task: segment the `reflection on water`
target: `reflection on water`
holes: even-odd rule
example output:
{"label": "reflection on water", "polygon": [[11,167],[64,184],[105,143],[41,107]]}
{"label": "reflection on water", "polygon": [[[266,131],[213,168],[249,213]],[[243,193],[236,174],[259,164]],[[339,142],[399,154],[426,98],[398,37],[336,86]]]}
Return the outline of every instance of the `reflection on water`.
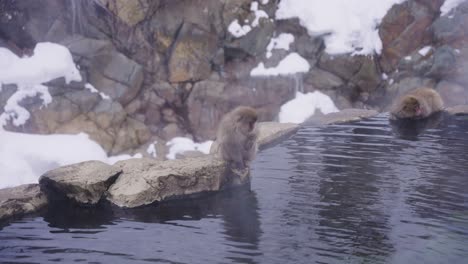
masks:
{"label": "reflection on water", "polygon": [[326,127],[304,127],[292,138],[275,147],[262,152],[257,158],[252,171],[252,191],[242,190],[215,195],[192,201],[166,204],[132,210],[119,210],[107,207],[92,209],[52,208],[41,216],[26,218],[9,224],[0,231],[0,262],[37,263],[51,262],[124,263],[318,263],[466,263],[468,234],[468,120],[464,117],[451,118],[443,117],[435,122],[411,128],[390,126],[386,115],[364,121]]}

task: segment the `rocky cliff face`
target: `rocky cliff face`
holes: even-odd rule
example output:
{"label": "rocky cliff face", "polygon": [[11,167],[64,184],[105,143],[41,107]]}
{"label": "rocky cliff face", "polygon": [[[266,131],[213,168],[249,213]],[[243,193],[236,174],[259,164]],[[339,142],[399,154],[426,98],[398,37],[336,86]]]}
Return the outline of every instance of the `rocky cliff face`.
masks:
{"label": "rocky cliff face", "polygon": [[[307,91],[320,90],[331,96],[339,108],[356,107],[384,110],[394,96],[416,86],[425,85],[438,88],[449,104],[467,103],[467,66],[468,3],[462,4],[448,16],[440,17],[439,9],[443,1],[410,0],[394,6],[385,17],[380,27],[380,36],[383,42],[383,53],[379,56],[352,56],[348,54],[333,56],[324,53],[323,38],[310,36],[297,20],[273,20],[279,0],[260,6],[271,18],[260,18],[257,26],[244,36],[237,38],[227,31],[229,24],[236,19],[243,21],[256,19],[251,10],[251,0],[145,0],[135,1],[113,0],[76,1],[72,0],[5,0],[0,2],[0,43],[18,54],[30,53],[36,42],[57,42],[69,48],[84,80],[68,84],[59,79],[46,84],[53,98],[52,103],[42,108],[40,98],[29,98],[21,102],[31,113],[31,117],[24,126],[18,127],[8,124],[8,130],[47,134],[85,132],[102,145],[109,154],[130,153],[146,148],[147,144],[156,140],[161,144],[174,136],[188,136],[198,140],[213,139],[217,125],[222,115],[239,104],[248,105],[258,108],[263,122],[274,119],[283,103],[293,98],[297,87]],[[250,71],[262,60],[267,66],[275,65],[288,54],[280,50],[274,50],[271,57],[266,58],[267,46],[271,38],[282,33],[292,33],[296,39],[289,50],[303,56],[313,68],[302,76],[260,78],[250,76]],[[0,91],[0,108],[4,107],[8,98],[16,89],[14,85],[3,85]],[[111,98],[107,100],[85,88],[88,83]],[[426,46],[431,46],[425,54],[419,50]]]}

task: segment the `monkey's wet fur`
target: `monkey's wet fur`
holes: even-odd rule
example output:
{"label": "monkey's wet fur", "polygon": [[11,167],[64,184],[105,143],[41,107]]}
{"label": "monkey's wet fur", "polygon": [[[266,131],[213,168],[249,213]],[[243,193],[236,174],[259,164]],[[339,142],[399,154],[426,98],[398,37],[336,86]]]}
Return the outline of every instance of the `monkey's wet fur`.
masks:
{"label": "monkey's wet fur", "polygon": [[230,164],[233,169],[243,170],[249,167],[251,162],[255,157],[258,148],[257,146],[258,130],[256,125],[258,118],[256,110],[250,107],[240,106],[225,115],[222,119],[218,128],[216,142],[212,148],[211,152]]}
{"label": "monkey's wet fur", "polygon": [[443,110],[444,104],[442,99],[438,93],[434,90],[430,88],[421,87],[423,88],[418,88],[407,93],[396,100],[392,107],[391,112],[391,119],[419,119],[426,118],[435,113],[439,112]]}

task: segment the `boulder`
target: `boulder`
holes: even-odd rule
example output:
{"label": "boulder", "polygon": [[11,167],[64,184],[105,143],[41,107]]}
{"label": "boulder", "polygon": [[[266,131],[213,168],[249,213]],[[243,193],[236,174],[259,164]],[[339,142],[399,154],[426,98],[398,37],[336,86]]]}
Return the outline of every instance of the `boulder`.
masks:
{"label": "boulder", "polygon": [[299,128],[299,124],[289,123],[267,122],[260,122],[258,125],[259,132],[258,143],[258,148],[261,150],[265,149],[277,143],[294,134]]}
{"label": "boulder", "polygon": [[[37,127],[37,132],[44,133],[53,133],[61,124],[69,122],[76,117],[81,113],[79,105],[73,103],[68,99],[62,96],[58,96],[53,99],[50,104],[45,107],[41,105],[37,105],[33,107],[28,107],[31,111],[31,118],[30,122],[34,123]],[[78,129],[77,133],[80,132]]]}
{"label": "boulder", "polygon": [[468,75],[466,74],[468,71],[468,48],[463,47],[458,49],[452,47],[448,45],[444,45],[436,49],[436,50],[431,61],[430,67],[425,74],[430,77],[440,80],[446,80],[452,82],[457,83],[464,86],[468,86]]}
{"label": "boulder", "polygon": [[117,100],[124,106],[134,99],[142,87],[143,79],[143,67],[134,61],[116,50],[110,49],[95,56],[92,61],[89,70],[89,81],[95,88],[111,97],[113,100]]}
{"label": "boulder", "polygon": [[106,199],[110,202],[120,207],[132,208],[159,202],[183,197],[186,198],[191,195],[197,195],[206,192],[218,191],[227,187],[240,186],[249,183],[250,179],[248,173],[242,174],[235,174],[226,168],[225,163],[209,155],[201,157],[193,158],[188,158],[180,160],[156,161],[152,159],[132,159],[119,162],[114,165],[123,171],[117,180],[109,189]]}
{"label": "boulder", "polygon": [[433,55],[433,59],[431,67],[425,76],[436,78],[442,78],[446,76],[450,75],[454,73],[458,55],[454,49],[449,46],[445,45],[444,46],[437,48]]}
{"label": "boulder", "polygon": [[230,42],[228,38],[226,45],[226,48],[230,49],[237,50],[240,57],[237,58],[241,59],[246,54],[254,57],[259,56],[264,54],[267,46],[269,43],[275,29],[274,24],[270,19],[260,18],[259,25],[255,27],[249,32],[245,35],[239,38],[233,38]]}
{"label": "boulder", "polygon": [[344,83],[342,79],[335,75],[329,72],[322,70],[318,68],[314,68],[304,75],[304,83],[311,85],[315,90],[324,90],[335,89],[343,85]]}
{"label": "boulder", "polygon": [[373,92],[378,86],[381,80],[381,75],[378,64],[375,59],[371,56],[358,55],[350,56],[349,54],[345,55],[336,55],[322,54],[318,63],[318,67],[343,79],[350,82],[352,85],[357,87],[362,92]]}
{"label": "boulder", "polygon": [[47,200],[45,194],[41,190],[38,184],[27,184],[11,188],[0,189],[0,221],[10,218],[36,212],[43,208],[47,205]]}
{"label": "boulder", "polygon": [[251,0],[233,0],[231,1],[222,1],[223,3],[222,14],[222,20],[223,20],[225,24],[225,28],[227,28],[230,23],[234,20],[237,19],[240,21],[244,21],[247,17],[250,12]]}
{"label": "boulder", "polygon": [[151,133],[148,128],[145,124],[135,119],[127,118],[120,128],[116,130],[115,142],[110,153],[112,155],[120,154],[138,147],[143,144],[147,142],[151,137]]}
{"label": "boulder", "polygon": [[466,26],[468,22],[468,2],[463,2],[455,9],[451,11],[450,15],[441,16],[435,20],[431,27],[434,37],[434,38],[437,43],[454,45],[462,47],[467,44],[468,38],[468,30]]}
{"label": "boulder", "polygon": [[382,40],[383,50],[382,48],[381,65],[385,72],[391,72],[402,58],[418,48],[428,44],[431,40],[431,33],[428,29],[432,23],[436,15],[429,7],[416,1],[406,1],[400,4],[394,5],[384,17],[380,26],[379,34]]}
{"label": "boulder", "polygon": [[106,51],[106,50],[113,49],[113,43],[109,40],[105,40],[88,38],[80,35],[67,36],[67,37],[60,41],[60,43],[68,48],[72,54],[79,57],[83,57],[88,59],[92,59],[96,55]]}
{"label": "boulder", "polygon": [[381,81],[381,75],[378,64],[375,59],[371,56],[364,56],[361,60],[362,63],[360,68],[349,81],[359,87],[361,92],[370,93],[374,92],[377,88]]}
{"label": "boulder", "polygon": [[66,198],[81,205],[93,205],[98,203],[111,184],[114,182],[122,170],[118,168],[99,161],[87,161],[57,168],[47,172],[39,178],[39,183],[42,190],[47,193],[49,198],[55,200],[59,200]]}
{"label": "boulder", "polygon": [[[150,8],[151,1],[147,0],[132,1],[120,0],[98,0],[102,6],[107,6],[109,10],[126,23],[130,26],[133,26],[142,21],[146,16]],[[152,2],[158,2],[157,0]]]}
{"label": "boulder", "polygon": [[356,109],[345,109],[338,112],[332,113],[325,115],[315,115],[305,122],[309,124],[324,125],[328,125],[332,124],[349,122],[354,121],[358,121],[363,119],[372,117],[378,115],[378,112],[374,110]]}
{"label": "boulder", "polygon": [[468,105],[457,105],[459,106],[449,107],[446,110],[446,111],[451,114],[456,115],[468,115]]}
{"label": "boulder", "polygon": [[326,71],[334,74],[347,81],[351,79],[359,70],[362,64],[365,59],[365,56],[358,55],[354,56],[350,56],[349,54],[343,55],[332,55],[325,53],[323,53],[320,58],[318,62],[318,67]]}
{"label": "boulder", "polygon": [[310,60],[316,60],[319,53],[323,50],[325,46],[324,43],[323,38],[319,37],[313,37],[306,33],[295,38],[295,40],[293,44],[294,45],[297,52],[299,54],[303,57]]}
{"label": "boulder", "polygon": [[414,0],[417,2],[422,4],[423,5],[427,6],[430,10],[432,12],[435,14],[439,14],[437,13],[440,12],[440,8],[443,4],[446,1],[444,0]]}
{"label": "boulder", "polygon": [[55,131],[55,133],[60,134],[75,134],[81,132],[88,134],[91,139],[99,143],[108,154],[112,150],[115,139],[115,135],[104,130],[97,124],[89,119],[89,117],[83,114],[72,120],[58,127]]}
{"label": "boulder", "polygon": [[468,104],[468,94],[466,89],[462,86],[458,84],[446,81],[441,81],[443,82],[438,83],[436,87],[437,92],[438,91],[442,98],[444,102],[444,106],[447,107],[460,105],[464,105]]}
{"label": "boulder", "polygon": [[168,60],[169,82],[180,82],[195,81],[205,79],[210,75],[211,69],[211,61],[217,49],[217,37],[210,32],[206,31],[194,24],[190,23],[183,23],[173,44]]}

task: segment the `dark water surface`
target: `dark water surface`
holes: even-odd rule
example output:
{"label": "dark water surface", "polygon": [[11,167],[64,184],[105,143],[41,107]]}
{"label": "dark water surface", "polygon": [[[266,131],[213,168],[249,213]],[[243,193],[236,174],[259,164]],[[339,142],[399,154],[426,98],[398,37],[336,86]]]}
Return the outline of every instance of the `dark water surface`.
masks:
{"label": "dark water surface", "polygon": [[292,138],[259,154],[252,170],[252,191],[241,191],[215,195],[195,201],[170,204],[127,211],[116,211],[111,209],[79,210],[56,208],[36,217],[29,217],[11,223],[0,230],[0,262],[35,263],[55,262],[112,263],[372,263],[468,263],[468,120],[465,116],[442,121],[438,128],[429,129],[417,138],[403,139],[394,136],[385,115],[365,121],[319,128],[310,126],[304,127]]}

